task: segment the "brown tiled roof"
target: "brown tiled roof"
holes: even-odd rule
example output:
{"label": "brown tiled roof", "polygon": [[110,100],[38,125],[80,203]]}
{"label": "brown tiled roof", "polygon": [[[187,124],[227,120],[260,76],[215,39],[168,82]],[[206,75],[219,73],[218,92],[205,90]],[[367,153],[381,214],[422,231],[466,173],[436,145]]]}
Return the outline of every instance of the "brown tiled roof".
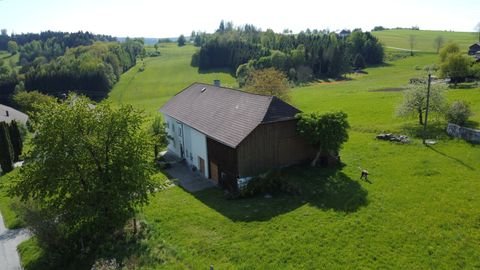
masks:
{"label": "brown tiled roof", "polygon": [[238,90],[199,83],[194,83],[170,99],[159,111],[187,125],[224,144],[234,148],[260,124],[263,123],[281,121],[294,118],[295,115],[301,111],[275,97],[253,94]]}

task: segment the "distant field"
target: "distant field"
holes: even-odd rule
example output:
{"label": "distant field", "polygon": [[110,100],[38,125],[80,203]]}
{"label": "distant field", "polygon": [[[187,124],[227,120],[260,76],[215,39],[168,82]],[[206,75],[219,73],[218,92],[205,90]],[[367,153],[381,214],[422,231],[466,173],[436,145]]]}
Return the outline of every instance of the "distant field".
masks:
{"label": "distant field", "polygon": [[383,31],[376,31],[372,32],[385,46],[401,48],[410,49],[409,37],[411,35],[415,36],[416,43],[413,49],[428,52],[435,52],[434,39],[441,35],[444,38],[445,42],[452,41],[458,44],[462,50],[466,52],[469,46],[478,41],[478,33],[468,32],[431,31],[426,30],[387,30]]}

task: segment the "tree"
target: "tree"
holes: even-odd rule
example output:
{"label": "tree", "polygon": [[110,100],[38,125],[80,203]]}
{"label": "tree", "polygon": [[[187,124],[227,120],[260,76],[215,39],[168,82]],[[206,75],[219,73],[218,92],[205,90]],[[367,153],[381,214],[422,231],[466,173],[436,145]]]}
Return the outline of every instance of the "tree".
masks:
{"label": "tree", "polygon": [[409,35],[409,43],[411,56],[413,56],[413,52],[415,44],[416,44],[416,36],[414,35]]}
{"label": "tree", "polygon": [[13,149],[10,138],[8,124],[5,122],[0,122],[0,165],[3,173],[7,173],[13,170],[14,154]]}
{"label": "tree", "polygon": [[186,39],[183,34],[181,35],[180,35],[177,41],[178,42],[178,46],[180,47],[185,46],[186,42]]}
{"label": "tree", "polygon": [[361,69],[365,68],[366,64],[365,65],[365,61],[362,55],[361,54],[357,54],[355,57],[354,62],[354,67],[357,69]]}
{"label": "tree", "polygon": [[466,77],[470,75],[470,68],[474,60],[470,57],[467,56],[460,53],[452,53],[454,54],[449,54],[445,61],[441,65],[440,69],[442,77],[450,77],[450,82],[454,82],[456,87],[457,83],[463,81]]}
{"label": "tree", "polygon": [[55,102],[55,98],[41,93],[37,91],[29,91],[31,92],[23,91],[19,91],[14,94],[12,98],[15,104],[20,107],[21,110],[26,113],[30,116],[33,116],[35,112],[39,111],[38,107],[41,105],[51,104],[51,103]]}
{"label": "tree", "polygon": [[16,121],[14,120],[10,123],[9,128],[9,134],[12,147],[14,155],[14,160],[15,162],[20,160],[19,158],[22,153],[23,147],[22,139],[21,135],[20,130]]}
{"label": "tree", "polygon": [[154,147],[154,159],[158,158],[158,156],[160,148],[164,147],[168,145],[168,135],[167,133],[165,124],[160,116],[157,116],[153,121],[151,127],[151,133],[153,137]]}
{"label": "tree", "polygon": [[[409,84],[407,89],[404,93],[404,98],[402,103],[397,110],[397,116],[406,117],[415,114],[418,116],[419,125],[423,125],[424,114],[426,110],[427,94],[427,88],[426,84],[417,83],[415,84]],[[443,91],[443,86],[439,84],[432,84],[430,93],[429,112],[436,112],[440,113],[444,112],[446,102]]]}
{"label": "tree", "polygon": [[434,41],[434,46],[436,50],[436,53],[439,54],[439,52],[442,47],[444,43],[444,38],[440,35],[436,37]]}
{"label": "tree", "polygon": [[255,70],[251,72],[249,78],[246,83],[245,88],[248,92],[250,92],[258,94],[275,96],[287,102],[289,99],[288,93],[289,87],[288,81],[284,73],[273,68],[269,68],[267,69]]}
{"label": "tree", "polygon": [[460,49],[459,46],[455,43],[450,42],[440,49],[440,58],[441,62],[444,62],[450,54],[460,53]]}
{"label": "tree", "polygon": [[18,51],[18,46],[16,42],[14,41],[8,41],[7,48],[8,52],[12,55],[15,55]]}
{"label": "tree", "polygon": [[65,250],[56,250],[73,254],[99,243],[106,236],[123,227],[126,221],[135,214],[135,210],[148,202],[149,194],[154,191],[155,185],[151,177],[153,170],[150,151],[152,144],[147,131],[142,128],[144,122],[142,114],[129,105],[114,107],[107,103],[101,103],[92,107],[91,102],[86,97],[70,95],[65,102],[42,105],[38,116],[33,122],[36,133],[31,142],[31,148],[20,171],[18,180],[9,190],[10,195],[19,197],[22,202],[34,201],[39,208],[46,213],[45,222],[50,222],[59,236]]}
{"label": "tree", "polygon": [[189,41],[193,43],[196,37],[196,35],[195,31],[192,31],[190,37],[189,36]]}
{"label": "tree", "polygon": [[348,141],[348,130],[350,126],[347,120],[347,114],[343,112],[334,112],[322,114],[317,113],[302,113],[297,115],[298,120],[297,127],[297,132],[308,141],[311,145],[317,149],[317,153],[314,159],[311,163],[311,166],[315,166],[321,156],[328,156],[337,158],[340,150],[344,142]]}
{"label": "tree", "polygon": [[159,51],[158,50],[159,45],[158,42],[154,44],[155,51]]}
{"label": "tree", "polygon": [[446,113],[446,118],[448,122],[453,123],[459,125],[464,125],[472,114],[470,107],[468,103],[464,101],[454,101],[449,108]]}

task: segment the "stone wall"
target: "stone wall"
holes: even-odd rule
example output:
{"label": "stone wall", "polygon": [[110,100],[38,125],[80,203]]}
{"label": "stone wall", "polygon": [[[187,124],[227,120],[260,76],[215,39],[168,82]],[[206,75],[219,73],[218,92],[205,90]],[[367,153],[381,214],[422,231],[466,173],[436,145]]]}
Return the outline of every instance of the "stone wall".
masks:
{"label": "stone wall", "polygon": [[470,142],[476,143],[480,143],[480,130],[477,130],[460,126],[452,123],[448,123],[447,129],[447,133],[451,136],[459,138],[461,138]]}

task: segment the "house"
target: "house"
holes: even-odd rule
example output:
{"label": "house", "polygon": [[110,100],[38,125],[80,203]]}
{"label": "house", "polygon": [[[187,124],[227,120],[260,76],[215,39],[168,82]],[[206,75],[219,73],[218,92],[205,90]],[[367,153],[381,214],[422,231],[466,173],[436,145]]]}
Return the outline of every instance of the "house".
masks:
{"label": "house", "polygon": [[479,51],[480,53],[480,42],[478,42],[476,43],[471,45],[469,48],[468,54],[471,55],[476,55]]}
{"label": "house", "polygon": [[236,186],[238,178],[254,176],[274,168],[282,167],[299,163],[312,158],[316,152],[296,133],[296,122],[295,115],[301,111],[275,97],[254,94],[219,86],[217,81],[216,85],[194,83],[170,99],[159,111],[163,114],[170,140],[167,150],[184,159],[194,170],[198,170],[203,176],[224,187]]}
{"label": "house", "polygon": [[0,104],[0,122],[5,122],[9,123],[13,120],[14,120],[19,123],[25,124],[28,120],[28,116],[25,114],[17,110],[5,105]]}

